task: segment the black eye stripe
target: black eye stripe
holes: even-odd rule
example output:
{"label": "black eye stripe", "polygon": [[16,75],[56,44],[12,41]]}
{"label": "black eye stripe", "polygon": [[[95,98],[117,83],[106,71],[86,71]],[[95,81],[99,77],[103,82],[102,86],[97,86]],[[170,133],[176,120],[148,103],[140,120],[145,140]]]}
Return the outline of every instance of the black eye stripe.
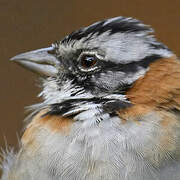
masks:
{"label": "black eye stripe", "polygon": [[133,62],[126,64],[119,64],[108,61],[101,61],[102,70],[106,70],[119,71],[125,72],[129,73],[127,72],[132,72],[132,73],[137,71],[138,69],[138,67],[148,68],[149,65],[155,61],[162,58],[162,56],[158,55],[150,55],[152,56],[148,56],[143,59],[138,61],[139,62]]}

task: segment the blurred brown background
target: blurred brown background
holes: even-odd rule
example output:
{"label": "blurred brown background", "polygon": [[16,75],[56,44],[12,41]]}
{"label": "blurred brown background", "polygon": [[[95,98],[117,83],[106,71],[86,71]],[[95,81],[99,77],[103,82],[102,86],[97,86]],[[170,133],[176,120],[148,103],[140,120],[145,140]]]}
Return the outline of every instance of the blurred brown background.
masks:
{"label": "blurred brown background", "polygon": [[13,63],[9,62],[9,58],[19,53],[47,46],[56,40],[61,39],[63,36],[80,27],[88,25],[98,20],[110,17],[119,16],[131,16],[140,19],[144,22],[153,26],[156,31],[156,36],[178,55],[180,55],[180,0],[145,0],[88,0],[55,0],[51,1],[45,0],[9,0],[0,0],[0,81],[1,85],[0,90],[0,111],[1,115],[0,122],[0,146],[4,147],[6,138],[8,145],[13,146],[17,145],[17,133],[20,134],[23,124],[23,120],[25,116],[24,109],[25,106],[30,105],[38,101],[36,95],[40,92],[37,86],[36,77],[33,73],[29,72]]}

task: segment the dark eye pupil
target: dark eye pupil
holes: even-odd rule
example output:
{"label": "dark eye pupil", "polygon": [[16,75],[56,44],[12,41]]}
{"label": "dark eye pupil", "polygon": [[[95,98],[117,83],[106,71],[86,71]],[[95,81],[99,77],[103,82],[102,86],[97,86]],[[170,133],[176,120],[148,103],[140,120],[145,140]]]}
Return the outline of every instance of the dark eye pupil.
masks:
{"label": "dark eye pupil", "polygon": [[85,56],[83,57],[81,62],[83,67],[88,68],[92,67],[96,62],[96,58],[93,56]]}

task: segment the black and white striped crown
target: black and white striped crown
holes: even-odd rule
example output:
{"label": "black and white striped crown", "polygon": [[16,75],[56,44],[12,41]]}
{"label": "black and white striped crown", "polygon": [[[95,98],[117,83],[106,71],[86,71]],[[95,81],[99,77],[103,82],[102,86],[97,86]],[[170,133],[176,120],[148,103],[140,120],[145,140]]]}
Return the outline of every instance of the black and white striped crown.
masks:
{"label": "black and white striped crown", "polygon": [[61,42],[61,44],[66,44],[77,41],[83,39],[83,42],[85,42],[92,38],[97,37],[105,33],[109,36],[116,34],[123,33],[132,33],[136,36],[141,36],[148,37],[149,39],[149,44],[150,44],[152,48],[169,50],[167,46],[166,47],[163,43],[156,41],[156,40],[152,34],[154,31],[150,26],[145,24],[141,21],[130,17],[126,17],[121,16],[99,21],[91,25],[72,32],[72,33],[65,37]]}

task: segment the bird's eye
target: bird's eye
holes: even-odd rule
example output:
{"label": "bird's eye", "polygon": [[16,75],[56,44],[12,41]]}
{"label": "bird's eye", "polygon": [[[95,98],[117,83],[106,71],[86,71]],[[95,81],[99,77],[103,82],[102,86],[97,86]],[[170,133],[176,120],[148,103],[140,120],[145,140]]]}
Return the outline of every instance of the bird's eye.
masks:
{"label": "bird's eye", "polygon": [[86,69],[92,68],[97,62],[97,58],[93,55],[83,55],[80,60],[80,63],[81,67],[85,68]]}

